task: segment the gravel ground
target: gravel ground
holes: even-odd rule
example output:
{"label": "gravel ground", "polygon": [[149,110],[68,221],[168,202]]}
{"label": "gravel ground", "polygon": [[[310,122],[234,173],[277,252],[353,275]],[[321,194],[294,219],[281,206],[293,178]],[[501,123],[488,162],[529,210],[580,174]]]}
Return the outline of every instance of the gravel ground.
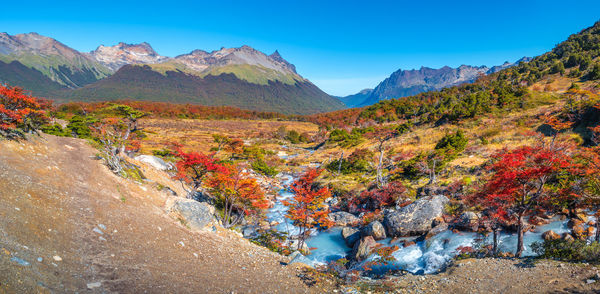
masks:
{"label": "gravel ground", "polygon": [[319,293],[331,291],[317,287],[309,287],[299,280],[297,269],[283,265],[288,259],[251,243],[232,232],[220,229],[214,231],[193,233],[176,221],[166,216],[162,208],[167,195],[154,189],[150,184],[141,185],[115,176],[94,157],[96,151],[83,140],[45,136],[25,142],[0,142],[0,293],[86,293],[145,293]]}
{"label": "gravel ground", "polygon": [[354,286],[345,288],[345,292],[351,292],[355,289],[361,289],[365,292],[418,293],[600,293],[600,281],[596,281],[597,267],[587,264],[575,264],[546,260],[538,260],[531,263],[523,260],[485,258],[487,259],[470,259],[458,261],[444,272],[434,275],[405,275],[397,277],[389,277],[384,280],[360,282]]}

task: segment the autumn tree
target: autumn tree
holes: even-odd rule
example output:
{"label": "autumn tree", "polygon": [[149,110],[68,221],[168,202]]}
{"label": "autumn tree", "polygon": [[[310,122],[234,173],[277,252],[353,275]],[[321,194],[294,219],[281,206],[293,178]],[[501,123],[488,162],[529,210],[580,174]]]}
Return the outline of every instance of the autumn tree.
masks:
{"label": "autumn tree", "polygon": [[478,192],[465,195],[464,203],[482,210],[482,214],[479,218],[479,223],[488,228],[491,229],[493,238],[492,237],[493,243],[492,252],[495,257],[498,253],[498,246],[499,236],[502,226],[510,223],[513,219],[513,215],[509,214],[510,206],[510,202],[506,201],[499,201],[494,197],[488,197],[483,190]]}
{"label": "autumn tree", "polygon": [[[573,172],[571,176],[578,176],[576,184],[571,185],[569,186],[570,192],[581,196],[580,200],[578,204],[584,207],[591,209],[596,210],[596,217],[600,217],[600,125],[589,129],[592,131],[592,146],[578,148],[578,158],[583,160],[580,165],[579,173]],[[600,222],[596,222],[595,242],[600,242]]]}
{"label": "autumn tree", "polygon": [[368,137],[375,139],[378,143],[376,148],[379,153],[377,167],[376,169],[377,173],[376,179],[378,187],[384,186],[383,171],[383,164],[385,148],[385,144],[390,140],[410,130],[410,124],[406,123],[405,124],[397,125],[389,127],[377,128],[371,132],[367,133]]}
{"label": "autumn tree", "polygon": [[121,156],[122,152],[121,151],[127,143],[125,137],[128,132],[127,124],[123,120],[116,118],[108,118],[97,121],[94,125],[91,126],[95,140],[100,143],[100,149],[102,156],[110,170],[117,174],[122,174],[125,162]]}
{"label": "autumn tree", "polygon": [[326,187],[318,188],[314,181],[321,174],[322,170],[310,169],[291,185],[291,189],[294,194],[293,201],[283,201],[283,204],[289,208],[286,217],[292,221],[294,225],[298,227],[300,231],[298,236],[299,240],[298,248],[302,248],[307,237],[308,237],[312,228],[327,228],[331,226],[332,222],[328,217],[329,213],[329,209],[325,202],[331,195],[330,190]]}
{"label": "autumn tree", "polygon": [[243,139],[235,138],[228,141],[225,147],[227,151],[231,153],[231,157],[232,159],[240,156],[244,151],[244,143]]}
{"label": "autumn tree", "polygon": [[569,158],[563,150],[554,149],[538,146],[523,146],[512,150],[502,150],[494,156],[494,162],[490,165],[491,175],[489,181],[482,187],[478,193],[482,205],[491,209],[490,213],[517,222],[517,250],[515,256],[520,257],[524,249],[523,236],[525,231],[524,222],[526,217],[545,207],[552,207],[553,201],[561,197],[554,188],[560,175],[568,172],[569,164]]}
{"label": "autumn tree", "polygon": [[212,137],[213,137],[213,141],[217,144],[217,149],[216,154],[218,154],[225,146],[231,142],[231,139],[227,136],[219,134],[213,134]]}
{"label": "autumn tree", "polygon": [[192,198],[202,187],[203,181],[208,174],[215,172],[226,173],[227,169],[223,165],[219,164],[216,158],[212,154],[208,155],[197,152],[184,152],[180,146],[174,143],[174,154],[178,161],[176,162],[177,174],[176,178],[185,182],[191,186],[192,190],[188,191],[188,198]]}
{"label": "autumn tree", "polygon": [[113,117],[120,120],[121,129],[123,129],[122,138],[123,143],[119,148],[119,153],[124,154],[127,148],[127,142],[132,139],[132,136],[141,130],[138,125],[138,121],[139,119],[148,115],[148,113],[132,108],[131,106],[119,104],[113,104],[99,111],[99,114],[103,116]]}
{"label": "autumn tree", "polygon": [[222,205],[223,211],[221,218],[222,223],[224,227],[229,228],[234,226],[244,219],[245,216],[256,214],[269,207],[269,202],[265,197],[264,193],[254,178],[250,178],[245,169],[239,165],[229,165],[214,172],[211,176],[207,178],[206,183],[212,193],[212,196],[218,200],[218,204]]}
{"label": "autumn tree", "polygon": [[392,207],[397,205],[403,206],[411,203],[406,194],[406,189],[402,183],[398,181],[393,181],[380,188],[375,187],[371,189],[363,191],[360,195],[353,197],[348,204],[349,210],[354,213],[363,212],[370,212],[379,210],[388,207]]}
{"label": "autumn tree", "polygon": [[11,87],[0,84],[0,137],[4,137],[10,139],[14,139],[23,138],[25,133],[35,133],[47,120],[44,110],[50,106],[49,102],[33,97],[25,93],[24,89],[17,87]]}
{"label": "autumn tree", "polygon": [[122,174],[125,165],[127,165],[123,158],[127,151],[132,151],[139,150],[140,144],[136,139],[137,134],[142,131],[138,127],[138,119],[147,115],[147,114],[125,105],[113,104],[98,111],[95,117],[91,121],[91,129],[94,140],[100,143],[100,149],[108,167],[116,174]]}
{"label": "autumn tree", "polygon": [[554,144],[559,133],[565,130],[570,128],[573,124],[572,122],[568,121],[563,121],[554,116],[551,116],[546,119],[546,124],[552,129],[553,133],[552,141],[552,145]]}

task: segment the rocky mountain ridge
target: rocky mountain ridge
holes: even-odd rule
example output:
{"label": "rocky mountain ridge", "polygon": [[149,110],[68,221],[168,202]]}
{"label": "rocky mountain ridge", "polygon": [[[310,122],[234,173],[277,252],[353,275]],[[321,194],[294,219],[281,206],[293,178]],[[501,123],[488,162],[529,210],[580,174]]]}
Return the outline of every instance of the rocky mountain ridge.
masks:
{"label": "rocky mountain ridge", "polygon": [[103,64],[112,70],[115,71],[124,65],[129,64],[151,64],[163,62],[170,58],[157,54],[150,44],[143,42],[139,44],[128,44],[121,42],[113,46],[107,46],[101,45],[95,50],[89,53],[90,57]]}
{"label": "rocky mountain ridge", "polygon": [[[0,33],[0,61],[7,63],[17,61],[28,67],[37,69],[55,82],[69,88],[78,88],[111,75],[125,65],[154,65],[164,71],[173,70],[180,70],[192,74],[202,76],[214,73],[219,74],[224,72],[236,74],[240,78],[253,82],[241,73],[231,66],[252,66],[261,69],[266,69],[270,76],[267,80],[290,81],[284,76],[292,76],[291,80],[304,80],[297,73],[294,65],[283,59],[277,50],[271,56],[246,45],[236,48],[223,48],[210,52],[198,49],[186,54],[179,55],[175,57],[169,57],[158,54],[149,43],[129,44],[122,42],[112,46],[101,45],[91,52],[80,52],[52,38],[33,33],[10,35],[6,33]],[[62,72],[69,68],[71,75],[77,72],[92,73],[91,78],[84,81],[75,82]],[[224,67],[230,67],[225,70],[219,70]]]}
{"label": "rocky mountain ridge", "polygon": [[278,51],[268,55],[247,45],[236,48],[223,48],[210,52],[199,50],[173,57],[162,56],[147,43],[129,44],[121,42],[113,46],[100,45],[94,51],[83,53],[71,48],[51,38],[34,33],[14,35],[0,32],[0,82],[28,88],[35,96],[50,98],[58,102],[79,101],[91,101],[123,99],[185,103],[193,103],[218,106],[231,106],[260,111],[275,111],[287,114],[308,114],[343,109],[344,105],[298,74],[294,65],[285,60]]}
{"label": "rocky mountain ridge", "polygon": [[513,63],[507,61],[501,65],[489,67],[485,66],[478,66],[462,65],[456,68],[447,66],[437,69],[426,67],[422,67],[419,69],[405,70],[399,69],[393,73],[370,92],[363,90],[356,94],[339,98],[343,102],[349,107],[359,107],[371,105],[382,100],[405,97],[415,95],[424,92],[439,90],[444,88],[472,82],[481,76],[491,74],[516,65],[522,62],[528,62],[532,58],[524,57]]}

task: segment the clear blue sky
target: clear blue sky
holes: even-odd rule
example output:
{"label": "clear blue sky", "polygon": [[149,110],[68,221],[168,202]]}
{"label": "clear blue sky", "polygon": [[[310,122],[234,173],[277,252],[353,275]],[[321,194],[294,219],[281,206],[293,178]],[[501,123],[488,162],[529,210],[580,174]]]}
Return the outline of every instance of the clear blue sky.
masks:
{"label": "clear blue sky", "polygon": [[332,95],[347,95],[368,87],[373,87],[396,69],[468,65],[493,65],[515,60],[523,56],[536,56],[548,50],[571,34],[591,25],[600,18],[600,0],[492,1],[326,1],[240,1],[214,0],[210,1],[137,1],[130,3],[123,1],[3,1],[0,19],[0,30],[11,34],[35,32],[52,37],[80,51],[91,51],[100,44],[111,45],[121,41],[129,43],[149,42],[160,55],[173,56],[197,49],[210,50],[247,44],[269,54],[277,48],[283,57],[296,65],[299,73]]}

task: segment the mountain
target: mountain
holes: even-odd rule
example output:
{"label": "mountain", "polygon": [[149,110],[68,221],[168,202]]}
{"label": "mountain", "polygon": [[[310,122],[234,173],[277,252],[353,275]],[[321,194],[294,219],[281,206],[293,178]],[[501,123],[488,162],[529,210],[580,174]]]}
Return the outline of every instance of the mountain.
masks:
{"label": "mountain", "polygon": [[25,87],[35,95],[53,99],[57,102],[126,99],[232,106],[261,111],[275,111],[287,114],[306,114],[343,109],[345,105],[324,92],[296,72],[295,66],[284,59],[277,50],[269,56],[249,46],[242,46],[238,48],[224,48],[210,52],[199,50],[173,57],[161,56],[147,43],[134,44],[120,43],[113,46],[101,45],[89,53],[81,53],[51,38],[34,33],[14,35],[0,32],[0,82]]}
{"label": "mountain", "polygon": [[150,45],[145,42],[138,44],[128,44],[121,42],[113,46],[105,46],[101,45],[95,50],[89,53],[90,56],[100,63],[114,71],[115,71],[124,65],[131,64],[150,64],[159,63],[167,60],[170,58],[158,55]]}
{"label": "mountain", "polygon": [[474,67],[476,66],[463,65],[457,68],[453,68],[446,66],[439,69],[434,69],[427,67],[422,67],[418,70],[399,70],[393,73],[370,92],[364,90],[356,94],[339,98],[338,99],[343,102],[349,107],[359,107],[371,105],[380,101],[394,98],[398,98],[410,96],[425,92],[439,90],[445,88],[475,81],[479,76],[491,74],[516,65],[522,62],[527,62],[532,59],[525,57],[514,63],[506,62],[501,65],[489,68],[485,66]]}
{"label": "mountain", "polygon": [[359,92],[355,94],[342,97],[335,97],[343,103],[348,107],[352,108],[353,107],[357,107],[363,103],[368,98],[369,98],[374,89],[364,89]]}
{"label": "mountain", "polygon": [[520,59],[513,63],[511,63],[507,61],[503,64],[498,66],[494,66],[490,68],[486,74],[490,74],[498,72],[504,69],[518,65],[522,62],[524,62],[526,63],[532,60],[534,58],[528,57],[524,57]]}
{"label": "mountain", "polygon": [[[20,34],[12,36],[6,33],[0,33],[0,61],[9,64],[14,61],[16,61],[25,66],[37,70],[54,82],[66,88],[77,88],[101,79],[111,74],[111,70],[85,54],[79,52],[51,38],[40,35],[36,33]],[[13,82],[22,78],[15,77],[13,72],[7,71],[2,71],[0,77],[0,81]],[[47,90],[39,86],[35,86],[30,90],[35,91],[43,91]]]}
{"label": "mountain", "polygon": [[278,81],[270,81],[266,84],[253,83],[239,78],[234,73],[224,73],[217,75],[207,75],[203,77],[180,71],[166,71],[164,74],[155,70],[150,65],[126,65],[119,69],[114,75],[84,87],[64,92],[59,101],[102,101],[119,99],[153,101],[180,103],[190,103],[213,106],[233,106],[245,109],[260,111],[272,111],[287,114],[309,114],[327,111],[331,111],[343,108],[343,104],[336,99],[328,95],[308,81],[298,81],[292,84],[288,84]]}

